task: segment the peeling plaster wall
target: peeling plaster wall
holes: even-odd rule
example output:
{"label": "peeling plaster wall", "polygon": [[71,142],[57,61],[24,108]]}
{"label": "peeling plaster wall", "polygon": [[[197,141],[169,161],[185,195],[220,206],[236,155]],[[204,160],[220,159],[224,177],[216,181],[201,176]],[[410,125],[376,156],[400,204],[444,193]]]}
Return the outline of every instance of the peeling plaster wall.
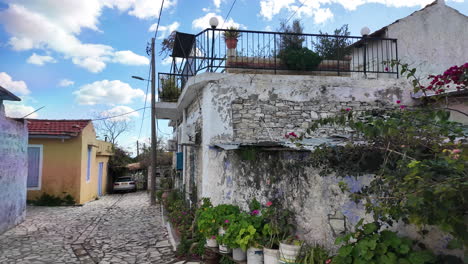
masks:
{"label": "peeling plaster wall", "polygon": [[[338,235],[350,229],[360,218],[365,216],[362,206],[357,205],[349,200],[346,194],[341,193],[337,183],[343,179],[330,175],[324,177],[319,175],[319,171],[307,164],[308,152],[292,151],[260,151],[252,161],[242,159],[239,150],[223,150],[215,146],[216,144],[241,143],[252,143],[268,139],[270,135],[264,131],[267,125],[274,140],[283,140],[285,129],[292,132],[305,127],[304,123],[322,116],[332,115],[345,108],[352,108],[354,112],[386,107],[395,107],[395,100],[401,100],[403,104],[410,105],[414,103],[409,95],[411,87],[405,79],[368,80],[343,77],[219,74],[208,73],[197,76],[196,86],[204,82],[203,87],[197,87],[201,93],[193,100],[200,102],[201,108],[188,105],[184,108],[186,125],[193,126],[201,123],[201,140],[193,146],[186,146],[185,156],[194,155],[192,163],[196,166],[191,169],[185,168],[185,178],[190,171],[195,172],[198,194],[198,198],[209,196],[214,204],[231,203],[247,208],[247,202],[255,197],[263,203],[275,199],[296,212],[299,232],[307,241],[320,243],[330,249],[336,249],[333,243]],[[371,176],[348,177],[344,179],[352,189],[356,191],[369,181]],[[432,248],[439,250],[445,246],[446,241],[431,237]],[[394,227],[415,238],[417,234],[412,228]],[[247,123],[249,131],[241,132],[239,125]],[[291,126],[276,125],[287,121]],[[270,126],[266,121],[267,115],[271,116]],[[189,84],[186,89],[192,88]]]}
{"label": "peeling plaster wall", "polygon": [[348,183],[353,191],[358,191],[362,185],[369,181],[371,176],[338,178],[333,175],[320,176],[318,169],[311,167],[308,163],[309,152],[289,151],[277,151],[259,150],[253,160],[243,160],[239,150],[228,151],[212,149],[210,153],[210,159],[212,166],[212,170],[218,177],[211,185],[209,196],[215,204],[223,203],[236,204],[247,210],[249,201],[255,198],[263,204],[269,201],[280,203],[285,207],[295,212],[299,236],[310,242],[324,245],[331,249],[335,248],[333,244],[336,237],[351,229],[364,214],[363,207],[348,200],[347,194],[343,194],[338,186],[338,182],[343,180]]}
{"label": "peeling plaster wall", "polygon": [[10,119],[5,117],[2,101],[0,99],[0,234],[23,221],[25,217],[26,201],[27,163],[27,151],[28,137],[26,122]]}

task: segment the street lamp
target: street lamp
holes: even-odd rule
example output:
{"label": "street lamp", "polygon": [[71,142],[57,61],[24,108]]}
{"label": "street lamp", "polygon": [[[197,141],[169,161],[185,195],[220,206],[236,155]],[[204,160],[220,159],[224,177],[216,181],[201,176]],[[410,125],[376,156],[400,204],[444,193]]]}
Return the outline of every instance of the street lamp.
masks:
{"label": "street lamp", "polygon": [[138,76],[131,76],[131,78],[144,81],[150,81],[148,80]]}
{"label": "street lamp", "polygon": [[215,30],[219,23],[218,18],[216,17],[212,17],[211,19],[210,17],[209,23],[212,29],[212,44],[211,61],[211,72],[213,72],[214,52],[214,48],[215,40],[214,36],[215,34]]}
{"label": "street lamp", "polygon": [[367,59],[367,38],[370,33],[370,29],[366,26],[362,28],[360,32],[362,36],[364,44],[363,42],[363,46],[364,49],[363,54],[363,64],[364,76],[367,77],[367,71],[366,67]]}

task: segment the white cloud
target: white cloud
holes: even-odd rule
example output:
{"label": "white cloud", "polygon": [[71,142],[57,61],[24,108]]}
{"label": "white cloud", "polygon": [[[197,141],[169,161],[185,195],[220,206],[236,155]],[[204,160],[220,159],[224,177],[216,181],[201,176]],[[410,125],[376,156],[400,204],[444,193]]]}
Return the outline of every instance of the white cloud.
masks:
{"label": "white cloud", "polygon": [[268,20],[272,20],[273,16],[279,13],[284,8],[289,10],[291,5],[296,1],[294,0],[264,0],[260,1],[260,15]]}
{"label": "white cloud", "polygon": [[[161,4],[162,0],[135,0],[131,1],[127,0],[132,3],[132,7],[128,14],[135,16],[138,18],[142,19],[157,18],[159,14]],[[164,3],[164,9],[166,9],[174,6],[178,3],[177,2],[176,0],[166,0]],[[119,1],[123,2],[123,0]]]}
{"label": "white cloud", "polygon": [[[122,53],[117,52],[109,45],[86,43],[81,42],[77,37],[84,28],[99,32],[99,18],[104,7],[115,8],[141,18],[149,18],[157,16],[158,12],[151,14],[143,14],[141,9],[150,10],[158,8],[161,0],[156,1],[150,0],[98,0],[94,1],[56,0],[46,0],[42,1],[30,0],[8,0],[8,8],[0,11],[0,23],[4,25],[5,30],[10,36],[8,43],[13,50],[20,51],[34,49],[43,50],[47,52],[54,51],[69,59],[75,64],[92,72],[100,72],[106,67],[106,63],[113,62],[131,65],[142,65],[144,61],[135,54],[128,60],[128,52],[124,50],[125,59],[121,60]],[[166,1],[165,8],[175,5],[176,1]],[[38,62],[38,58],[31,57],[30,60]]]}
{"label": "white cloud", "polygon": [[332,18],[333,18],[334,15],[333,14],[329,8],[320,8],[314,11],[314,21],[316,24],[320,24]]}
{"label": "white cloud", "polygon": [[[314,16],[314,23],[323,23],[334,16],[329,8],[324,8],[323,5],[338,4],[351,11],[356,10],[356,8],[362,5],[370,3],[378,3],[390,7],[422,7],[434,1],[432,0],[317,0],[313,1],[293,0],[260,0],[260,16],[270,21],[274,16],[279,14],[283,10],[294,12],[302,5],[302,7],[297,11],[296,15],[299,17],[303,15],[308,16]],[[462,0],[451,0],[454,1],[464,1]]]}
{"label": "white cloud", "polygon": [[[175,31],[180,27],[180,23],[176,21],[171,24],[166,26],[159,26],[158,33],[159,37],[157,38],[162,39],[163,39],[174,31]],[[150,32],[155,32],[157,27],[157,23],[153,24],[153,26],[152,24],[148,30]]]}
{"label": "white cloud", "polygon": [[214,4],[216,8],[220,8],[220,7],[222,0],[213,0],[213,4]]}
{"label": "white cloud", "polygon": [[132,51],[127,50],[125,51],[121,51],[115,52],[113,60],[115,62],[128,65],[148,65],[150,60],[146,57],[138,55],[132,52]]}
{"label": "white cloud", "polygon": [[225,21],[223,17],[214,13],[207,13],[202,17],[196,18],[198,19],[193,20],[192,25],[193,28],[203,30],[207,28],[210,28],[209,20],[213,17],[217,17],[219,24],[218,28],[227,29],[225,28],[233,27],[241,29],[247,28],[243,25],[236,22],[231,18]]}
{"label": "white cloud", "polygon": [[17,95],[25,95],[30,94],[30,91],[27,87],[26,83],[23,81],[13,81],[13,80],[10,75],[9,75],[5,72],[0,72],[0,85],[4,88]]}
{"label": "white cloud", "polygon": [[[5,110],[6,116],[13,118],[21,118],[37,110],[30,106],[27,106],[23,104],[10,102],[6,102],[4,104],[5,106]],[[37,112],[28,116],[27,118],[35,118],[39,117]]]}
{"label": "white cloud", "polygon": [[113,118],[110,118],[110,120],[117,121],[130,121],[132,118],[140,116],[138,112],[134,112],[135,110],[130,107],[126,106],[117,106],[110,109],[102,112],[100,116],[106,117],[110,117],[117,116]]}
{"label": "white cloud", "polygon": [[74,85],[74,81],[72,81],[67,79],[64,79],[60,80],[60,81],[58,85],[62,87],[66,87],[69,86]]}
{"label": "white cloud", "polygon": [[56,61],[53,57],[45,55],[44,56],[40,55],[38,55],[35,53],[33,53],[28,59],[27,61],[28,63],[37,65],[41,66],[45,64],[46,63],[55,63]]}
{"label": "white cloud", "polygon": [[108,104],[106,105],[123,104],[127,104],[132,103],[133,99],[138,98],[144,98],[145,93],[140,89],[133,89],[130,85],[119,80],[115,80],[111,81],[107,80],[103,80],[101,81],[97,81],[90,84],[87,84],[81,87],[76,91],[72,93],[76,96],[76,101],[80,104],[85,105]]}
{"label": "white cloud", "polygon": [[[161,61],[161,64],[166,66],[171,64],[173,60],[173,58],[169,56],[167,57]],[[183,60],[183,58],[174,58],[176,59],[176,63],[181,63]]]}

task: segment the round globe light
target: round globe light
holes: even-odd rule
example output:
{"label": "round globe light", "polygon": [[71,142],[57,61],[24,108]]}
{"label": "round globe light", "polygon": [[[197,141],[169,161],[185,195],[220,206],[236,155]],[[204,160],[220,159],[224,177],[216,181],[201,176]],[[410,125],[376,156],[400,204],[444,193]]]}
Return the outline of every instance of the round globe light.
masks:
{"label": "round globe light", "polygon": [[362,36],[366,36],[370,34],[370,29],[366,26],[362,28],[360,32]]}
{"label": "round globe light", "polygon": [[210,17],[209,23],[212,28],[216,28],[218,26],[219,22],[217,18],[218,17],[212,17],[211,19]]}

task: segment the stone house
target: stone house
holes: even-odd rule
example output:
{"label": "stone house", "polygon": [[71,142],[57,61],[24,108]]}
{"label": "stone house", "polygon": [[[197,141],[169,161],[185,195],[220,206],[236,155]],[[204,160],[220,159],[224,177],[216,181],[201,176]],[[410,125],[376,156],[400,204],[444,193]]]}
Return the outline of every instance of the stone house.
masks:
{"label": "stone house", "polygon": [[388,61],[392,56],[393,50],[389,49],[387,43],[371,39],[373,38],[388,38],[397,39],[398,51],[398,57],[402,63],[407,63],[413,67],[417,67],[417,75],[423,77],[429,74],[439,74],[454,65],[461,65],[467,62],[468,46],[468,17],[456,10],[446,5],[444,0],[438,0],[417,11],[406,17],[399,19],[392,23],[375,31],[368,36],[370,39],[364,39],[352,45],[361,47],[353,50],[352,59],[354,60],[350,63],[358,65],[359,69],[364,69],[363,59],[366,52],[366,70],[372,72],[367,74],[368,78],[377,77],[381,78],[389,75],[376,73],[371,71],[386,66],[381,63],[382,59]]}
{"label": "stone house", "polygon": [[28,161],[27,150],[27,127],[24,119],[12,119],[5,116],[5,111],[3,101],[18,101],[22,100],[4,88],[0,86],[0,234],[23,221],[25,217],[26,201],[27,159]]}
{"label": "stone house", "polygon": [[[160,73],[159,79],[174,78],[182,91],[176,102],[161,99],[156,105],[156,116],[160,119],[169,119],[177,146],[175,152],[181,154],[181,178],[177,184],[193,204],[203,197],[209,197],[214,204],[231,203],[247,208],[248,202],[254,198],[263,203],[275,200],[295,211],[299,232],[305,239],[333,250],[336,237],[350,229],[365,215],[363,207],[349,200],[348,196],[340,191],[338,184],[342,179],[331,175],[321,177],[318,169],[307,164],[308,151],[321,144],[342,144],[350,135],[349,131],[332,128],[322,129],[304,141],[305,149],[298,149],[285,138],[285,134],[292,132],[298,133],[305,132],[313,120],[334,115],[348,108],[358,113],[374,109],[395,108],[397,99],[406,106],[419,103],[411,97],[412,85],[404,78],[399,78],[395,70],[386,71],[383,67],[375,68],[375,76],[365,76],[364,71],[352,63],[354,57],[359,56],[358,45],[352,46],[350,67],[340,68],[340,61],[333,63],[339,67],[313,71],[279,70],[266,63],[264,58],[256,62],[256,57],[229,57],[238,52],[221,47],[216,40],[212,48],[204,46],[205,41],[219,32],[215,29],[208,29],[196,35],[194,41],[189,42],[192,48],[206,52],[200,57],[190,56],[180,66],[175,59],[172,69],[181,69],[181,72]],[[446,245],[444,241],[434,237],[426,237],[424,241],[435,251],[443,251]],[[368,181],[368,177],[355,178],[350,176],[344,179],[353,190],[357,190]],[[411,237],[419,237],[414,228],[402,225],[397,227],[400,232]],[[268,32],[241,31],[242,36],[253,36],[248,40],[257,38],[256,34],[261,34],[259,39],[268,39]],[[400,39],[381,39],[370,36],[367,40],[379,43],[400,43]],[[397,59],[400,52],[398,44],[398,52],[383,58],[375,58],[380,65],[386,60]],[[229,61],[249,61],[241,66],[237,64],[233,69],[228,65]],[[425,69],[438,72],[446,64],[441,64],[436,67]],[[454,60],[446,65],[456,64],[459,60]],[[208,37],[198,40],[205,32]],[[185,75],[189,68],[193,75]],[[271,60],[276,64],[277,60],[274,55]],[[425,63],[429,65],[430,60],[423,59]],[[179,56],[175,51],[173,57]],[[277,32],[274,37],[282,34]],[[360,38],[355,43],[364,40]],[[304,39],[310,36],[305,34]]]}
{"label": "stone house", "polygon": [[67,194],[71,195],[78,204],[83,204],[105,194],[108,180],[108,161],[113,152],[111,143],[96,139],[96,134],[91,120],[50,120],[28,119],[27,123],[29,132],[28,152],[29,158],[28,165],[27,196],[28,200],[35,200],[43,194],[47,194],[62,197]]}

